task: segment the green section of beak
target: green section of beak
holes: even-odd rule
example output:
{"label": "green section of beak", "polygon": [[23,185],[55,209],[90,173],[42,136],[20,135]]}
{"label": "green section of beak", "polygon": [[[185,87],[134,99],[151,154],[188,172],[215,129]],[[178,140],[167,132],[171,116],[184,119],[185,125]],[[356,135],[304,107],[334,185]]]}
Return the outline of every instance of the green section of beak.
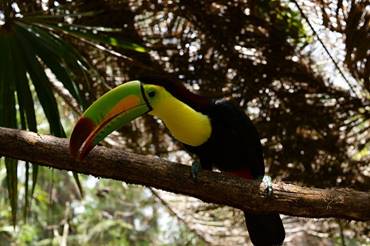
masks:
{"label": "green section of beak", "polygon": [[106,93],[98,99],[84,112],[83,117],[91,119],[97,126],[112,109],[123,99],[133,95],[141,98],[141,102],[138,104],[146,104],[141,94],[141,87],[139,81],[131,81],[118,86],[111,90]]}
{"label": "green section of beak", "polygon": [[93,147],[106,137],[110,133],[128,123],[134,119],[150,111],[151,109],[150,105],[145,101],[145,97],[140,81],[132,81],[121,85],[109,91],[92,104],[85,112],[75,126],[70,139],[70,149],[73,156],[83,159]]}
{"label": "green section of beak", "polygon": [[121,112],[121,113],[116,115],[115,118],[111,118],[109,122],[108,121],[106,125],[102,125],[102,127],[97,134],[94,140],[93,141],[93,145],[97,144],[101,141],[108,135],[114,131],[120,128],[138,117],[150,111],[146,104],[140,104],[138,105],[133,107],[126,111]]}

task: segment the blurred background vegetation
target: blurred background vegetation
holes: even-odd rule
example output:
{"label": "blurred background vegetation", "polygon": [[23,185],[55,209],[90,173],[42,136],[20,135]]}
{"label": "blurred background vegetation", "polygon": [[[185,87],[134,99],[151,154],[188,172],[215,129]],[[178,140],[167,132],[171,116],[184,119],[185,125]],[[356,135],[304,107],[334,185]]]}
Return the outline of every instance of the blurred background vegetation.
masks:
{"label": "blurred background vegetation", "polygon": [[[197,0],[150,1],[114,0],[38,1],[0,0],[0,126],[18,128],[63,137],[68,136],[81,111],[104,92],[125,81],[149,74],[165,74],[183,80],[191,90],[207,96],[231,98],[239,103],[256,125],[261,135],[268,172],[274,179],[315,187],[347,187],[366,191],[370,190],[370,7],[368,0],[258,0],[223,1]],[[36,163],[23,163],[4,157],[0,162],[0,245],[241,245],[248,241],[241,213],[235,209],[203,203],[195,199],[137,186],[38,167]],[[283,216],[287,232],[286,245],[370,245],[370,223],[328,219],[307,219]],[[143,117],[113,134],[104,144],[114,148],[122,148],[138,153],[158,156],[187,164],[192,160],[169,135],[162,123],[150,117]]]}

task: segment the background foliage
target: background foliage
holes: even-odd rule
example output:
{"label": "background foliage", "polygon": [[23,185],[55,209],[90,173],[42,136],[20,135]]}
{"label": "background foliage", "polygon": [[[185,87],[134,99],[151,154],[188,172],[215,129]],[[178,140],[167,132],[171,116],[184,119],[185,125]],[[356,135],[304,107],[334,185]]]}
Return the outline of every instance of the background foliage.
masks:
{"label": "background foliage", "polygon": [[[147,74],[166,74],[182,80],[193,90],[206,96],[231,98],[239,103],[253,120],[261,135],[268,172],[276,179],[317,187],[347,187],[368,191],[370,187],[369,153],[370,143],[370,62],[370,6],[366,0],[310,1],[269,0],[221,1],[196,0],[158,1],[103,0],[99,1],[22,1],[0,0],[0,125],[62,136],[68,135],[79,113],[95,99],[109,89],[125,81]],[[234,245],[246,242],[246,233],[240,212],[233,209],[204,204],[197,200],[115,182],[81,177],[85,195],[82,199],[76,175],[49,170],[28,164],[17,167],[15,160],[5,158],[1,163],[0,238],[9,244],[24,244],[99,245],[107,243],[114,245],[210,244]],[[181,145],[171,139],[161,122],[149,117],[144,117],[114,134],[105,142],[108,146],[126,148],[138,153],[157,155],[190,164],[191,158],[181,150]],[[283,217],[287,230],[287,243],[295,245],[304,243],[310,245],[338,243],[369,244],[369,224],[332,220],[307,220],[289,217]],[[10,226],[20,212],[24,214],[22,221],[18,220],[15,230]],[[327,47],[333,59],[329,57],[320,41]]]}

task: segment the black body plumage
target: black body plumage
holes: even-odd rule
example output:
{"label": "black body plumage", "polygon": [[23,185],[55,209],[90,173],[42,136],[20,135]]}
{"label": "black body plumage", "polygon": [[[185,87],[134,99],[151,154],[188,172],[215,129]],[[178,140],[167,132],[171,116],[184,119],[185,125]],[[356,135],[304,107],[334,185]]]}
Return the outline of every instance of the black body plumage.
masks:
{"label": "black body plumage", "polygon": [[[199,146],[185,146],[190,151],[198,156],[202,168],[210,170],[215,167],[221,171],[233,173],[233,174],[249,172],[254,179],[261,178],[264,176],[264,163],[262,146],[260,140],[257,130],[249,118],[239,107],[228,101],[223,100],[208,104],[210,105],[201,112],[205,114],[211,119],[212,132],[210,137],[207,142]],[[251,240],[254,245],[262,246],[273,245],[281,245],[285,237],[285,231],[279,214],[254,214],[244,210],[246,223]]]}
{"label": "black body plumage", "polygon": [[232,172],[248,169],[250,171],[253,178],[264,177],[264,164],[262,148],[257,130],[251,121],[245,113],[241,111],[239,107],[228,101],[222,100],[210,104],[208,108],[202,110],[202,113],[207,115],[211,119],[212,132],[210,137],[207,142],[199,146],[186,146],[189,151],[197,155],[203,168],[207,169],[216,168],[221,171]]}

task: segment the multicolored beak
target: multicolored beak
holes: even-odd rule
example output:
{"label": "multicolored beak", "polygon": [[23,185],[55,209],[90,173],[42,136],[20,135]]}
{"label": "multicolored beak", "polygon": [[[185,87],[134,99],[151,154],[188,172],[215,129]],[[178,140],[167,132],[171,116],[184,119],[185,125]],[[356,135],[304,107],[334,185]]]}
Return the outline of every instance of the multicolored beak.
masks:
{"label": "multicolored beak", "polygon": [[144,91],[143,84],[139,81],[132,81],[121,85],[109,91],[92,104],[84,113],[75,126],[70,139],[70,152],[73,157],[80,160],[84,159],[91,150],[96,145],[108,135],[115,130],[121,127],[136,118],[152,110]]}

